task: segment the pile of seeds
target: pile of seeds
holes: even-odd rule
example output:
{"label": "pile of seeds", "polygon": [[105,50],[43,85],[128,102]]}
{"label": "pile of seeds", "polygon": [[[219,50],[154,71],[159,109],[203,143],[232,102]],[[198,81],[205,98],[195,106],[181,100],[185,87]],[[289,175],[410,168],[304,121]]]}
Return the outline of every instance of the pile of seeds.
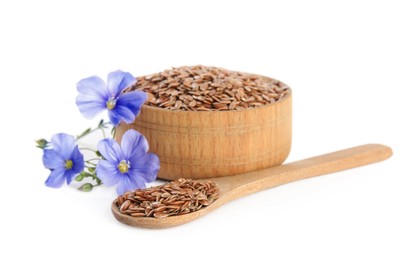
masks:
{"label": "pile of seeds", "polygon": [[144,189],[140,189],[132,192],[127,192],[123,195],[119,196],[115,202],[121,213],[129,215],[133,217],[149,217],[162,218],[174,215],[181,215],[193,212],[209,205],[219,197],[219,189],[214,182],[202,182],[189,179],[181,179],[183,178],[170,182],[164,185]]}
{"label": "pile of seeds", "polygon": [[229,110],[238,110],[257,107],[278,101],[284,97],[289,92],[289,88],[279,81],[268,79],[255,75],[232,71],[214,67],[208,67],[207,66],[187,66],[175,68],[151,75],[138,77],[135,85],[131,87],[128,91],[141,90],[146,92],[150,95],[146,104],[157,107],[176,110],[198,111]]}

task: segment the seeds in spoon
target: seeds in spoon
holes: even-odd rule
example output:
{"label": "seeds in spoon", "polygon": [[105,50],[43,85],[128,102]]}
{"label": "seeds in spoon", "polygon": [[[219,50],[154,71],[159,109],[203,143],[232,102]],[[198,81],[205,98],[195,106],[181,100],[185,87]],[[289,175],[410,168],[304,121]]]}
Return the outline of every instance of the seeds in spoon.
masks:
{"label": "seeds in spoon", "polygon": [[163,185],[152,187],[145,189],[128,192],[118,197],[115,202],[121,213],[135,217],[148,217],[163,218],[175,215],[181,215],[193,212],[210,205],[219,197],[220,190],[214,182],[208,181],[205,182],[182,178]]}

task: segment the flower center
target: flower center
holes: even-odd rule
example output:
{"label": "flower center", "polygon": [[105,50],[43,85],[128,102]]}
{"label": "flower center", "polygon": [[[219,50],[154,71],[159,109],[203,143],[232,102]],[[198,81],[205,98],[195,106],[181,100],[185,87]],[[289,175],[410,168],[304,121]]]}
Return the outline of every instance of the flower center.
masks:
{"label": "flower center", "polygon": [[66,160],[65,163],[65,168],[68,170],[72,169],[73,165],[73,161],[71,160]]}
{"label": "flower center", "polygon": [[130,167],[129,162],[126,162],[126,160],[124,160],[120,162],[118,166],[118,168],[121,173],[125,173],[128,172],[128,171]]}
{"label": "flower center", "polygon": [[116,104],[116,100],[114,96],[113,96],[111,97],[110,97],[106,103],[107,109],[111,110],[115,108]]}

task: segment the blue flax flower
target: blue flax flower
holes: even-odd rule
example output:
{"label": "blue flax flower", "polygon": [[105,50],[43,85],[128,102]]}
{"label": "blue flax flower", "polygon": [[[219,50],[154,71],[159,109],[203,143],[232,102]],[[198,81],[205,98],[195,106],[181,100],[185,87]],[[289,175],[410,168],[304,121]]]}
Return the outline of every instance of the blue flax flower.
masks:
{"label": "blue flax flower", "polygon": [[61,133],[53,136],[51,140],[51,148],[44,149],[43,158],[43,163],[45,167],[51,170],[51,174],[46,181],[45,184],[50,187],[57,188],[61,187],[66,179],[68,185],[74,178],[74,177],[84,169],[84,157],[80,152],[77,145],[75,143],[74,137],[66,134]]}
{"label": "blue flax flower", "polygon": [[121,195],[127,191],[146,187],[145,183],[154,181],[160,168],[158,155],[147,153],[149,148],[147,140],[141,134],[136,131],[131,129],[126,132],[122,138],[121,145],[119,145],[114,139],[106,138],[99,142],[98,147],[99,151],[105,159],[99,161],[96,171],[98,176],[106,186],[112,186],[117,184],[117,193]]}
{"label": "blue flax flower", "polygon": [[111,123],[116,126],[121,122],[121,120],[129,124],[133,122],[140,111],[141,107],[147,99],[147,93],[140,91],[135,91],[127,93],[121,93],[127,88],[133,85],[137,80],[129,73],[118,70],[108,74],[108,80],[107,84],[100,78],[96,76],[89,77],[78,82],[77,87],[79,94],[76,100],[78,106],[81,113],[88,119],[92,118],[101,112],[107,109]]}

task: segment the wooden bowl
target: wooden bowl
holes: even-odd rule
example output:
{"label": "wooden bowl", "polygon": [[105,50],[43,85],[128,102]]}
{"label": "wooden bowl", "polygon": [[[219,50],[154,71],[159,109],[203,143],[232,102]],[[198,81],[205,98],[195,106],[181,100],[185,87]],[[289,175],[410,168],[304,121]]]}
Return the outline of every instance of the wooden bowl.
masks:
{"label": "wooden bowl", "polygon": [[116,128],[116,140],[120,140],[125,131],[133,128],[143,134],[148,140],[150,147],[150,151],[158,155],[161,163],[158,177],[163,179],[172,180],[180,177],[198,179],[235,175],[266,168],[280,164],[287,158],[291,146],[292,94],[290,88],[288,94],[280,101],[256,108],[242,110],[222,111],[191,111],[171,110],[144,105],[134,123],[129,125],[123,123]]}

